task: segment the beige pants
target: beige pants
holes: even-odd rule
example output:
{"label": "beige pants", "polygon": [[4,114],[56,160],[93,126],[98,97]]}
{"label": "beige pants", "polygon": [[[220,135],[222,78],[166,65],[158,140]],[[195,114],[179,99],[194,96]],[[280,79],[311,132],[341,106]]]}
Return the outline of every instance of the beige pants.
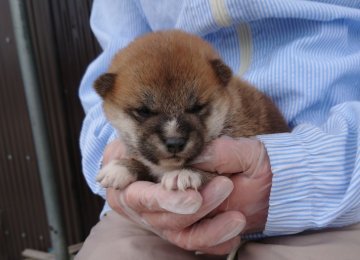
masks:
{"label": "beige pants", "polygon": [[[186,251],[172,245],[150,232],[143,229],[113,212],[109,212],[92,230],[85,242],[83,247],[76,257],[75,260],[140,260],[144,259],[157,260],[167,260],[224,259],[227,257],[207,256],[197,256],[192,252]],[[314,232],[292,236],[272,238],[265,239],[259,242],[249,242],[244,245],[238,253],[238,259],[245,260],[251,259],[264,260],[279,260],[286,259],[295,260],[299,259],[304,260],[309,259],[318,260],[360,260],[360,223],[346,228],[334,230],[328,230],[320,232]]]}

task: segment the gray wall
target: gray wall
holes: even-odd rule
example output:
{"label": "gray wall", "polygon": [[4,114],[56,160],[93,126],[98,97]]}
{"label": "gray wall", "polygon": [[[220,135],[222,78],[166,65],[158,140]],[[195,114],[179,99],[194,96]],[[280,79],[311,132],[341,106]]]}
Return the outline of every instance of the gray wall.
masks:
{"label": "gray wall", "polygon": [[[57,182],[60,189],[61,207],[65,220],[68,243],[72,244],[82,241],[96,222],[102,205],[102,200],[91,194],[81,174],[80,155],[78,145],[78,140],[83,114],[77,94],[81,77],[90,61],[99,53],[99,49],[89,29],[89,17],[92,0],[50,0],[44,1],[26,0],[33,44],[36,56],[38,73],[41,83],[41,92],[46,112],[47,127],[50,134],[52,153],[57,171]],[[27,247],[47,251],[51,246],[49,240],[48,229],[32,138],[30,125],[13,35],[9,11],[8,0],[2,0],[0,4],[0,259],[20,259],[20,252]],[[55,41],[55,46],[49,44]]]}

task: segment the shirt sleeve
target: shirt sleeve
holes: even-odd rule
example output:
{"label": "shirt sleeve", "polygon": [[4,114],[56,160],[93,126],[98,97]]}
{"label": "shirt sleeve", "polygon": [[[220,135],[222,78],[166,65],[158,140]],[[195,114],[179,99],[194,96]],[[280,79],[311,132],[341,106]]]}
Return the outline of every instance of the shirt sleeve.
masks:
{"label": "shirt sleeve", "polygon": [[102,100],[93,89],[93,83],[102,73],[106,72],[115,53],[126,45],[138,36],[147,32],[150,30],[142,12],[135,1],[127,0],[94,0],[90,21],[91,27],[103,50],[101,54],[90,64],[82,80],[80,87],[79,94],[81,102],[86,114],[83,124],[80,137],[80,147],[82,155],[82,163],[83,173],[90,188],[95,193],[105,197],[105,190],[96,183],[95,178],[98,172],[101,162],[104,149],[108,143],[117,137],[117,133],[105,118],[102,107]]}
{"label": "shirt sleeve", "polygon": [[326,122],[320,126],[300,124],[290,133],[258,136],[265,145],[270,158],[273,175],[273,180],[268,218],[264,234],[270,236],[292,234],[311,229],[320,229],[326,227],[339,227],[355,223],[360,221],[360,112],[360,102],[354,101],[340,104],[332,108]]}

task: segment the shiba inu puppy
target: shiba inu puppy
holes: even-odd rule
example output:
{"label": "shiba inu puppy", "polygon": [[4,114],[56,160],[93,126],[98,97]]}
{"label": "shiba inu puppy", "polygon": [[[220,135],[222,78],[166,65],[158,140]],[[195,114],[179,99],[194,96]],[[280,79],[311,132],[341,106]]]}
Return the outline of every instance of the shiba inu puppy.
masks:
{"label": "shiba inu puppy", "polygon": [[149,180],[162,183],[165,188],[184,190],[188,188],[197,189],[213,175],[193,169],[188,165],[203,149],[210,141],[222,135],[234,137],[246,137],[268,133],[285,132],[289,130],[287,125],[280,112],[268,97],[233,75],[231,69],[222,61],[217,53],[207,42],[196,36],[179,31],[165,31],[148,34],[135,40],[116,55],[108,71],[97,79],[94,85],[96,91],[103,98],[103,107],[107,118],[118,131],[127,148],[128,158],[114,160],[101,169],[97,179],[102,186],[120,189],[137,180]]}

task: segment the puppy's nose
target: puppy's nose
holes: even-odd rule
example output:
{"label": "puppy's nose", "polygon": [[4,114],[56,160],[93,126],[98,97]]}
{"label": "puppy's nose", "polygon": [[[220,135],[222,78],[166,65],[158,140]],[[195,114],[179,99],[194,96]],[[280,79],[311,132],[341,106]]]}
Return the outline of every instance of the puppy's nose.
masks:
{"label": "puppy's nose", "polygon": [[168,138],[165,140],[165,144],[167,148],[168,152],[172,153],[176,153],[181,152],[184,148],[187,140],[184,138]]}

